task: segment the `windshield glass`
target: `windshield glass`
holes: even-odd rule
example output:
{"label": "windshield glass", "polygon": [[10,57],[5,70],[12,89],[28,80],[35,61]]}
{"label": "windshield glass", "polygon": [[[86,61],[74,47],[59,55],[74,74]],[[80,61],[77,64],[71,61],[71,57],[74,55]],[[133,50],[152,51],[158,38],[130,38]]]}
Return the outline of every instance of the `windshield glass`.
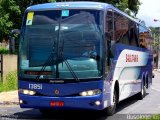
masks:
{"label": "windshield glass", "polygon": [[25,78],[36,78],[38,74],[39,79],[58,79],[56,78],[65,79],[74,79],[76,75],[78,79],[96,78],[102,76],[102,52],[101,48],[102,36],[102,22],[101,24],[102,16],[102,11],[94,10],[49,10],[47,11],[40,11],[28,12],[25,18],[24,23],[22,29],[20,41],[19,62],[20,77]]}

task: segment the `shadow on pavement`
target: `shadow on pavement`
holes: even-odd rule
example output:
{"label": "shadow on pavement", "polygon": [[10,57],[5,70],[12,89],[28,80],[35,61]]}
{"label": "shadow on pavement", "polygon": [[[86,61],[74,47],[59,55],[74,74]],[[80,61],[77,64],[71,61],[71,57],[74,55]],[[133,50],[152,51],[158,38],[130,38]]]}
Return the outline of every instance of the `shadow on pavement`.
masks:
{"label": "shadow on pavement", "polygon": [[33,109],[29,110],[27,110],[22,112],[18,112],[12,115],[7,115],[1,116],[1,118],[6,119],[26,119],[30,120],[31,119],[36,120],[40,119],[41,120],[45,120],[49,119],[56,120],[103,120],[107,119],[107,116],[104,116],[101,112],[97,111],[80,110],[68,110],[55,112],[55,110],[53,113],[46,116],[45,114],[45,116],[40,113],[39,110]]}
{"label": "shadow on pavement", "polygon": [[[136,103],[138,101],[137,96],[138,95],[133,95],[135,96],[129,97],[129,98],[124,100],[119,103],[118,103],[116,111],[116,113],[129,106]],[[145,97],[150,94],[148,93],[147,92]]]}

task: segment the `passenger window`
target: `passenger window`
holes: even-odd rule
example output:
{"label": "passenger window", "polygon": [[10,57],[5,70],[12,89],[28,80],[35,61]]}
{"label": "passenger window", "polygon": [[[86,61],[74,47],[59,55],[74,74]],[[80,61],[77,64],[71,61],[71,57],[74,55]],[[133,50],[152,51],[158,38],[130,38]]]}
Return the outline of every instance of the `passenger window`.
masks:
{"label": "passenger window", "polygon": [[125,17],[121,15],[120,14],[115,12],[114,15],[115,30],[115,36],[116,42],[120,42],[120,43],[129,45],[129,39],[128,32],[129,28],[128,30],[129,24],[129,20]]}
{"label": "passenger window", "polygon": [[142,26],[140,26],[139,29],[139,46],[142,48],[147,48],[147,42],[148,30]]}
{"label": "passenger window", "polygon": [[136,25],[137,24],[132,21],[130,21],[129,24],[129,41],[131,46],[134,46],[138,47],[138,34],[137,29],[138,29]]}

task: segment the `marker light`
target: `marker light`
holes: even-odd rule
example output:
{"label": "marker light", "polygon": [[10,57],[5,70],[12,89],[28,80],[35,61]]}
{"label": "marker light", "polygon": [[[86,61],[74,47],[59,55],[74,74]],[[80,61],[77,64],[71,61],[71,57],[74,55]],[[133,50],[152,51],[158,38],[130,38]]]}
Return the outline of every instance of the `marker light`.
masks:
{"label": "marker light", "polygon": [[84,91],[80,93],[78,93],[82,96],[91,96],[96,95],[101,93],[101,90],[99,89],[93,89],[95,90]]}

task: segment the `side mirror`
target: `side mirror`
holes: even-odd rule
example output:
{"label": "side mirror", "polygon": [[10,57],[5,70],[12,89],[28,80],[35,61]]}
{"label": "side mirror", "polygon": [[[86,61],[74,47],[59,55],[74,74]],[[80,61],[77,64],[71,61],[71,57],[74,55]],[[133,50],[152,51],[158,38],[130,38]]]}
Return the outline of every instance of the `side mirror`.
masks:
{"label": "side mirror", "polygon": [[14,34],[18,34],[19,35],[20,34],[20,30],[18,29],[13,29],[13,31],[12,29],[10,33],[13,35]]}
{"label": "side mirror", "polygon": [[9,53],[13,54],[15,51],[15,38],[12,36],[17,35],[21,34],[20,33],[20,30],[18,29],[14,29],[10,31],[9,42]]}

